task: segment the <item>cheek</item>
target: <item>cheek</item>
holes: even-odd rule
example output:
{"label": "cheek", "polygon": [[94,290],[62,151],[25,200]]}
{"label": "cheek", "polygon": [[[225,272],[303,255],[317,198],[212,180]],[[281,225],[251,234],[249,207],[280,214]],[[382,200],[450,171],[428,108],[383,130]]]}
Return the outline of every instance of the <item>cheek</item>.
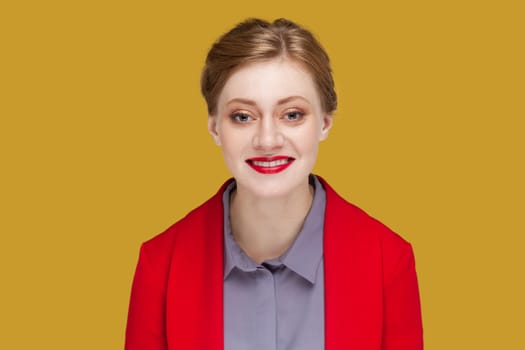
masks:
{"label": "cheek", "polygon": [[306,130],[304,130],[301,134],[296,136],[297,144],[304,152],[309,152],[316,151],[318,147],[320,136],[320,132],[319,128],[315,127],[311,127]]}
{"label": "cheek", "polygon": [[222,131],[220,137],[221,140],[222,150],[225,156],[231,158],[236,157],[241,154],[246,147],[247,142],[246,137],[243,133],[237,133],[231,130],[227,129]]}

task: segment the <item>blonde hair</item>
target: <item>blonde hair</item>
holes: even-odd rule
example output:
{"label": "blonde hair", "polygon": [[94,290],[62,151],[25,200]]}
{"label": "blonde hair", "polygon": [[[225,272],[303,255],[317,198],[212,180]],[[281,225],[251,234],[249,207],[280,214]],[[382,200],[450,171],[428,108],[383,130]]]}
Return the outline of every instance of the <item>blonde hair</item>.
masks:
{"label": "blonde hair", "polygon": [[218,96],[234,70],[247,64],[283,56],[299,62],[309,71],[318,90],[324,112],[331,113],[337,108],[337,100],[329,57],[321,45],[315,38],[311,32],[289,20],[281,18],[271,23],[260,19],[252,18],[241,22],[218,39],[208,52],[201,78],[201,91],[206,101],[209,115],[214,115],[216,112]]}

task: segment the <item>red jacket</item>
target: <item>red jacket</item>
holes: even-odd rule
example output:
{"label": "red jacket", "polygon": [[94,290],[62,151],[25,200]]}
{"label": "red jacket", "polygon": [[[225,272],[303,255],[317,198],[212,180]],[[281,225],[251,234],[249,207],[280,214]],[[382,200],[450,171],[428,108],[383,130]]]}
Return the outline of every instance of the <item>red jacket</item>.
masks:
{"label": "red jacket", "polygon": [[[320,179],[326,190],[326,205],[324,243],[325,293],[325,350],[351,349],[360,350],[410,350],[423,349],[422,327],[418,289],[413,252],[410,244],[385,226],[339,196],[324,180]],[[192,349],[223,350],[223,217],[222,196],[226,183],[216,195],[165,231],[142,245],[133,283],[126,333],[126,350],[188,350]]]}

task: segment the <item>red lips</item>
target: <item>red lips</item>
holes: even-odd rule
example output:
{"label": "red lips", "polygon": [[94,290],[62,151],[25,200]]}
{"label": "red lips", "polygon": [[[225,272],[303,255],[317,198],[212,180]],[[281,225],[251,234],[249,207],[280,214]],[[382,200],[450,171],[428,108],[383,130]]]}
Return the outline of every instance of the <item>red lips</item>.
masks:
{"label": "red lips", "polygon": [[283,171],[291,165],[295,159],[291,157],[287,156],[274,156],[272,157],[257,157],[251,158],[246,160],[246,163],[250,166],[256,171],[263,174],[273,174],[278,173]]}

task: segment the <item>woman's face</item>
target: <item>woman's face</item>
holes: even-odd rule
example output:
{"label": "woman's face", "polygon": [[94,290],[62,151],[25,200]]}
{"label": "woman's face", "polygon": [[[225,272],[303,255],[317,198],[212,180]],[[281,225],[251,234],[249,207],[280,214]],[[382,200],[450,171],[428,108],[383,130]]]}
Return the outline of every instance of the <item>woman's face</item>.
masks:
{"label": "woman's face", "polygon": [[325,139],[332,124],[331,116],[323,112],[319,95],[309,72],[298,63],[282,58],[250,64],[235,71],[227,81],[218,99],[216,115],[209,116],[208,129],[217,145],[221,146],[226,164],[236,181],[239,189],[246,190],[257,196],[268,197],[287,195],[295,191],[307,188],[308,176],[312,171],[317,155],[319,141]]}

